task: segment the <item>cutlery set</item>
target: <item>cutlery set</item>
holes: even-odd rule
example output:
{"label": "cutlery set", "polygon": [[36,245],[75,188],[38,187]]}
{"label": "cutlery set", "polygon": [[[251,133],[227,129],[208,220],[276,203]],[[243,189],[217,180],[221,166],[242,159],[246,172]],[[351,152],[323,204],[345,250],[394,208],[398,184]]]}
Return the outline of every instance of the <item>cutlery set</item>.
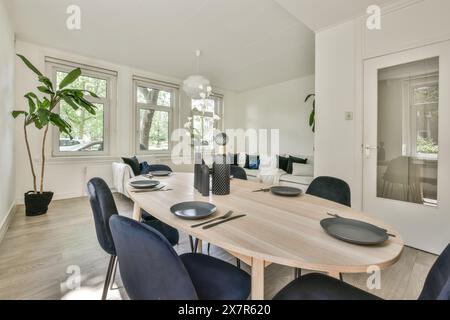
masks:
{"label": "cutlery set", "polygon": [[262,188],[260,189],[252,191],[255,193],[258,192],[270,192],[271,190],[271,188]]}
{"label": "cutlery set", "polygon": [[247,215],[242,215],[232,216],[233,212],[234,211],[229,211],[224,215],[210,220],[202,223],[196,224],[191,226],[192,228],[196,228],[202,226],[205,230],[222,224],[231,221],[241,218],[246,216]]}

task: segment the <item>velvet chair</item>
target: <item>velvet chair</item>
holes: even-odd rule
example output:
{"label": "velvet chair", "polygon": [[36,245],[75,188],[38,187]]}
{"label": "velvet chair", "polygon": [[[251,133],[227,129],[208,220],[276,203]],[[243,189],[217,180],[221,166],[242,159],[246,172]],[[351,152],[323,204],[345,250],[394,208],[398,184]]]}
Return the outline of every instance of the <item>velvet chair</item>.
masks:
{"label": "velvet chair", "polygon": [[[117,260],[115,247],[109,226],[109,221],[112,216],[118,215],[118,211],[112,194],[106,182],[100,178],[92,178],[87,185],[87,189],[93,214],[98,242],[104,251],[110,255],[110,260],[105,281],[102,295],[102,299],[105,300],[109,289],[113,284],[115,276],[117,264]],[[157,220],[148,222],[149,225],[158,230],[164,235],[172,236],[166,225]]]}
{"label": "velvet chair", "polygon": [[246,300],[250,292],[250,276],[246,273],[227,263],[209,256],[191,253],[178,256],[166,239],[156,230],[146,225],[122,216],[115,216],[110,219],[110,226],[120,264],[120,272],[123,283],[129,297],[134,300]]}
{"label": "velvet chair", "polygon": [[248,180],[247,175],[244,169],[238,166],[232,165],[231,166],[230,171],[232,176],[236,179],[247,180]]}
{"label": "velvet chair", "polygon": [[307,194],[315,196],[335,202],[346,206],[351,207],[351,193],[349,185],[344,181],[337,178],[331,177],[318,177],[311,183],[306,193]]}
{"label": "velvet chair", "polygon": [[[379,300],[380,298],[367,292],[335,279],[322,274],[308,274],[297,279],[290,283],[275,296],[273,300]],[[429,273],[422,291],[418,300],[450,300],[450,244],[440,256],[435,263]]]}
{"label": "velvet chair", "polygon": [[[351,207],[351,193],[349,185],[344,181],[338,178],[322,176],[315,179],[313,181],[307,189],[306,194],[312,195],[341,204],[346,206]],[[295,278],[301,276],[301,269],[295,268]],[[342,275],[340,275],[341,279],[342,281]]]}

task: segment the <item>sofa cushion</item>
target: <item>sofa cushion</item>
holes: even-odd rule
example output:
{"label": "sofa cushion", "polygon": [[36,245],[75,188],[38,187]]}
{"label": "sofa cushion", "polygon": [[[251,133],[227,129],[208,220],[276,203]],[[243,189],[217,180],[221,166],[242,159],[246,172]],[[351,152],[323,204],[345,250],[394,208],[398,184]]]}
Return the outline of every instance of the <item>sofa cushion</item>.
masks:
{"label": "sofa cushion", "polygon": [[289,156],[289,159],[287,171],[288,174],[292,174],[293,168],[293,163],[298,163],[305,164],[307,163],[307,159],[300,158],[291,156]]}
{"label": "sofa cushion", "polygon": [[314,177],[312,176],[296,176],[288,174],[287,174],[280,176],[280,182],[285,182],[304,185],[309,185],[314,179]]}
{"label": "sofa cushion", "polygon": [[293,163],[293,170],[292,175],[297,176],[313,176],[314,174],[314,166],[311,164],[307,164]]}
{"label": "sofa cushion", "polygon": [[140,165],[138,160],[136,156],[129,158],[122,157],[122,159],[124,162],[125,163],[131,167],[133,172],[135,176],[139,176],[141,173]]}

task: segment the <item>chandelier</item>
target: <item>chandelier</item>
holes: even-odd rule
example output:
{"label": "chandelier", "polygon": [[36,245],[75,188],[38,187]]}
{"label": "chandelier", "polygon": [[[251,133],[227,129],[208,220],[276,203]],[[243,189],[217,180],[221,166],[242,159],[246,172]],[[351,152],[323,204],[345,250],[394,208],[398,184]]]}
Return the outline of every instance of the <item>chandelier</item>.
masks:
{"label": "chandelier", "polygon": [[188,77],[183,83],[183,90],[190,98],[197,99],[205,99],[210,96],[212,92],[212,88],[208,79],[198,73],[200,73],[200,61],[201,51],[197,49],[196,53],[197,61],[197,75],[193,75]]}

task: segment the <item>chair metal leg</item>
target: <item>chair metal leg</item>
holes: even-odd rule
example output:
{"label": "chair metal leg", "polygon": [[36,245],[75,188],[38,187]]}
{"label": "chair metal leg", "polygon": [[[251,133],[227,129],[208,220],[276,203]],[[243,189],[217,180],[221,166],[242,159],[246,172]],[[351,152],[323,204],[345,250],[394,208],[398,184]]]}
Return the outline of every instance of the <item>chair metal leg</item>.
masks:
{"label": "chair metal leg", "polygon": [[191,250],[192,253],[196,253],[194,251],[194,244],[193,237],[189,235],[189,238]]}
{"label": "chair metal leg", "polygon": [[236,259],[236,264],[239,269],[241,269],[241,260],[237,258]]}
{"label": "chair metal leg", "polygon": [[114,283],[116,275],[117,270],[117,266],[118,262],[117,257],[116,257],[113,267],[111,280],[110,283],[110,288],[112,291]]}
{"label": "chair metal leg", "polygon": [[339,277],[341,281],[345,281],[343,279],[343,274],[341,273],[339,273]]}
{"label": "chair metal leg", "polygon": [[105,280],[104,287],[102,295],[102,300],[106,300],[109,288],[110,288],[112,276],[115,266],[117,260],[117,256],[115,256],[111,255],[107,272]]}
{"label": "chair metal leg", "polygon": [[294,271],[294,279],[296,279],[300,277],[301,277],[302,269],[298,268],[295,268]]}
{"label": "chair metal leg", "polygon": [[199,239],[197,238],[196,237],[194,244],[194,248],[193,252],[196,253],[198,252],[199,243]]}
{"label": "chair metal leg", "polygon": [[210,255],[210,249],[211,245],[212,244],[208,243],[207,250],[207,254]]}

